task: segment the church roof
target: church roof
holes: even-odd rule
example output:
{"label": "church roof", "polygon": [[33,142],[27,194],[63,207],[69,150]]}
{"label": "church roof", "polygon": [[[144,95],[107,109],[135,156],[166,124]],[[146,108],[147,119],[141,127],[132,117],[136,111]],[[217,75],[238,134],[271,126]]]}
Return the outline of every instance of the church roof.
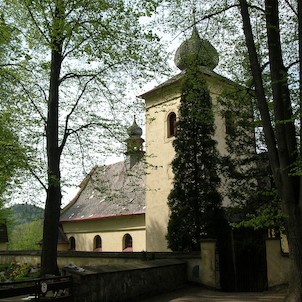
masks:
{"label": "church roof", "polygon": [[130,167],[126,161],[122,161],[108,166],[95,166],[85,178],[80,185],[80,190],[76,196],[62,211],[60,219],[61,222],[107,218],[121,216],[143,214],[145,213],[145,186],[144,161],[138,161],[134,166]]}
{"label": "church roof", "polygon": [[[179,84],[182,80],[183,79],[185,74],[185,70],[182,71],[171,78],[155,87],[152,89],[138,96],[139,97],[143,99],[145,99],[157,92],[170,86],[175,84],[179,86],[179,89],[181,89],[181,85]],[[212,78],[230,85],[233,86],[239,87],[239,85],[227,78],[206,67],[202,66],[198,67],[200,68],[203,74]]]}

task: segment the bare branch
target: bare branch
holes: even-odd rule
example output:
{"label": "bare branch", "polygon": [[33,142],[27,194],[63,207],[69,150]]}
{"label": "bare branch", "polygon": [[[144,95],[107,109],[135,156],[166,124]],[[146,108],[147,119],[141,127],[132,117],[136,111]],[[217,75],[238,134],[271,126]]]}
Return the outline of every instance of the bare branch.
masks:
{"label": "bare branch", "polygon": [[89,77],[93,77],[95,74],[90,73],[84,74],[70,73],[65,74],[62,78],[61,78],[59,82],[60,84],[66,80],[74,78],[81,79],[79,78]]}
{"label": "bare branch", "polygon": [[32,13],[31,9],[30,9],[29,5],[26,5],[27,10],[30,16],[36,27],[41,34],[47,42],[48,43],[50,43],[50,40],[44,32],[40,27],[37,22],[35,18]]}
{"label": "bare branch", "polygon": [[[46,26],[50,33],[50,29],[51,27],[49,21],[46,17],[45,13],[45,9],[43,8],[43,4],[45,4],[45,1],[43,0],[39,0],[40,4],[41,9],[42,8],[41,10],[43,14],[44,20],[46,24]],[[51,8],[49,4],[49,9],[51,12]]]}
{"label": "bare branch", "polygon": [[92,122],[81,126],[78,128],[74,130],[69,130],[69,135],[76,134],[74,133],[79,133],[81,131],[85,129],[87,129],[91,127],[100,127],[106,130],[110,133],[111,137],[115,138],[118,141],[120,141],[118,137],[115,134],[108,125],[108,124],[97,122]]}
{"label": "bare branch", "polygon": [[[70,134],[75,133],[68,130],[68,126],[70,118],[76,109],[88,86],[95,78],[107,70],[120,63],[121,62],[117,62],[111,64],[94,74],[82,74],[82,75],[70,73],[65,75],[60,81],[60,83],[64,80],[71,78],[91,77],[89,78],[85,84],[80,94],[77,98],[74,105],[69,113],[66,118],[65,122],[65,126],[63,138],[60,146],[59,149],[60,154],[61,154],[65,145]],[[102,83],[107,89],[108,89],[104,83]]]}
{"label": "bare branch", "polygon": [[28,165],[28,167],[27,165],[28,169],[30,172],[36,179],[41,185],[45,191],[47,191],[47,187],[46,186],[39,176],[35,173],[33,169]]}
{"label": "bare branch", "polygon": [[35,103],[35,102],[30,93],[24,84],[16,77],[12,74],[10,74],[14,79],[15,80],[19,83],[22,89],[22,91],[24,91],[28,98],[30,102],[33,106],[36,111],[44,122],[46,124],[47,122],[45,117],[41,111]]}
{"label": "bare branch", "polygon": [[5,64],[0,64],[0,67],[6,67],[15,66],[13,67],[18,66],[19,66],[19,63],[3,63]]}
{"label": "bare branch", "polygon": [[291,67],[300,63],[300,60],[297,60],[293,62],[287,66],[286,67],[287,72]]}
{"label": "bare branch", "polygon": [[[286,3],[290,8],[295,15],[298,16],[298,13],[296,9],[295,11],[295,9],[292,5],[288,0],[285,0]],[[297,1],[299,2],[300,0]]]}
{"label": "bare branch", "polygon": [[[74,23],[71,30],[69,31],[72,33],[77,25],[81,24],[82,23],[78,20],[81,20],[82,17],[85,12],[87,6],[89,2],[87,0],[84,5],[82,11],[79,15],[76,22],[74,22]],[[65,49],[66,47],[66,50],[71,40],[72,36],[72,34],[70,34],[69,37],[66,37]],[[69,16],[73,11],[72,7],[65,15],[65,18]],[[67,52],[67,54],[69,53],[71,52]],[[65,55],[64,56],[65,58]]]}
{"label": "bare branch", "polygon": [[109,132],[112,138],[116,139],[117,141],[121,142],[120,140],[112,130],[109,126],[108,124],[99,122],[91,122],[81,126],[76,129],[69,129],[65,130],[64,136],[61,144],[59,148],[59,150],[60,154],[61,154],[69,136],[74,134],[78,136],[79,134],[82,130],[94,127],[99,127]]}
{"label": "bare branch", "polygon": [[[197,24],[203,21],[219,15],[231,9],[236,7],[240,7],[240,5],[238,4],[235,4],[228,6],[212,13],[205,15],[202,18],[194,20],[193,24],[192,24],[183,30],[184,31],[188,30],[195,26]],[[264,13],[265,13],[265,10],[262,8],[258,6],[254,5],[250,5],[247,7],[252,8],[259,10]]]}
{"label": "bare branch", "polygon": [[38,85],[38,87],[42,93],[44,97],[44,99],[47,103],[48,98],[45,91],[41,85],[40,84],[36,84],[37,87]]}
{"label": "bare branch", "polygon": [[235,4],[228,6],[222,9],[217,11],[210,14],[208,14],[199,19],[195,20],[195,21],[192,25],[187,28],[188,29],[192,28],[194,26],[202,21],[209,19],[215,16],[220,15],[220,14],[229,10],[235,7],[239,7],[239,5],[238,4]]}
{"label": "bare branch", "polygon": [[262,8],[258,6],[254,5],[249,5],[249,8],[253,8],[260,11],[265,14],[265,9]]}

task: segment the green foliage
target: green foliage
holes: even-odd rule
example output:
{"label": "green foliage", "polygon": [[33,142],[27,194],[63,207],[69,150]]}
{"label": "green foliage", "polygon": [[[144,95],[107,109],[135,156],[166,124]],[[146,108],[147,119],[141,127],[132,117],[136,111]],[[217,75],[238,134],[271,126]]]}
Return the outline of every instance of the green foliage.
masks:
{"label": "green foliage", "polygon": [[172,163],[174,175],[173,189],[171,191],[168,198],[168,204],[171,210],[171,214],[168,226],[168,247],[175,251],[185,251],[200,250],[200,240],[203,238],[217,237],[216,230],[222,199],[218,190],[220,183],[220,179],[218,175],[219,163],[219,157],[216,147],[216,142],[213,138],[214,132],[214,116],[210,97],[206,82],[200,68],[192,63],[192,67],[187,70],[183,82],[176,136],[173,143],[176,153],[175,158]]}
{"label": "green foliage", "polygon": [[[135,112],[142,110],[142,104],[133,97],[135,90],[147,80],[156,77],[158,70],[167,71],[165,62],[160,60],[160,54],[163,49],[158,37],[153,30],[150,15],[156,11],[159,1],[80,1],[15,1],[3,1],[1,8],[5,17],[6,27],[14,29],[12,33],[14,38],[18,35],[22,36],[18,53],[13,43],[9,44],[4,51],[10,56],[5,62],[5,76],[8,82],[13,83],[13,92],[8,90],[3,99],[8,100],[2,104],[18,113],[22,143],[32,147],[32,155],[37,161],[30,167],[35,176],[28,180],[31,184],[30,188],[36,188],[40,184],[47,184],[45,128],[47,121],[47,100],[49,96],[49,76],[51,72],[51,53],[53,36],[62,37],[62,64],[60,72],[59,93],[59,144],[63,144],[61,167],[62,171],[61,185],[77,184],[92,166],[103,161],[109,155],[123,152],[123,144],[126,126]],[[59,24],[54,23],[55,5],[63,5]],[[0,81],[0,94],[3,93]],[[65,167],[72,168],[67,172]],[[39,177],[40,183],[35,180]]]}
{"label": "green foliage", "polygon": [[11,190],[18,185],[17,178],[22,176],[21,173],[26,169],[27,163],[27,157],[25,148],[22,147],[19,141],[19,138],[14,128],[14,121],[10,118],[10,114],[4,113],[0,111],[0,210],[2,206],[3,207],[8,198],[10,190]]}
{"label": "green foliage", "polygon": [[40,250],[39,243],[42,239],[42,228],[43,230],[42,221],[40,220],[36,220],[29,223],[24,224],[16,226],[10,234],[9,232],[9,250]]}
{"label": "green foliage", "polygon": [[11,206],[8,210],[10,215],[6,217],[8,221],[9,250],[36,250],[40,249],[38,243],[42,238],[42,224],[44,213],[44,209],[28,204],[18,204]]}
{"label": "green foliage", "polygon": [[244,227],[258,229],[264,229],[268,228],[273,229],[278,232],[284,228],[284,216],[281,212],[281,204],[277,192],[274,188],[274,184],[264,143],[261,136],[258,126],[257,115],[257,110],[255,109],[254,98],[247,88],[238,86],[224,91],[220,98],[220,113],[224,118],[227,126],[226,141],[228,156],[223,157],[223,168],[224,176],[226,180],[225,193],[231,203],[233,209],[229,209],[228,214],[230,221],[234,227]]}
{"label": "green foliage", "polygon": [[39,274],[38,270],[31,265],[30,265],[26,263],[20,264],[21,263],[11,262],[13,263],[2,265],[0,268],[1,275],[0,280],[0,282],[15,281],[22,281],[27,279],[31,279],[38,278],[38,274]]}
{"label": "green foliage", "polygon": [[267,229],[274,230],[277,234],[281,231],[285,232],[284,231],[284,223],[286,218],[285,214],[281,212],[281,206],[280,201],[277,205],[272,202],[264,204],[263,208],[257,208],[255,214],[247,213],[245,219],[237,223],[233,223],[232,226],[237,228],[240,227],[251,228],[256,230],[261,229]]}

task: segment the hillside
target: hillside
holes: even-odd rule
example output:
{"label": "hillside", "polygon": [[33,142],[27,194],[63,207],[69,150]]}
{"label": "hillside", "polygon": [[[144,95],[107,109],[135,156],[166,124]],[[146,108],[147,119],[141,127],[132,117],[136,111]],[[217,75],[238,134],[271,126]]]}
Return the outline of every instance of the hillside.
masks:
{"label": "hillside", "polygon": [[11,221],[13,226],[15,227],[18,225],[29,223],[35,220],[42,220],[44,215],[44,209],[41,208],[33,205],[27,204],[16,204],[9,208],[11,214],[10,221]]}

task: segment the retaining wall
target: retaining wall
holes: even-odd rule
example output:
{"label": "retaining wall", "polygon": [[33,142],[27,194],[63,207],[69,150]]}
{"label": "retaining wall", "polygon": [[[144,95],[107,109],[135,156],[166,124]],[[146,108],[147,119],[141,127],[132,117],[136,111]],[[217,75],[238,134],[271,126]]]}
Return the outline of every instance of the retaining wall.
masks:
{"label": "retaining wall", "polygon": [[169,260],[161,260],[133,262],[131,265],[107,265],[99,267],[89,267],[85,266],[85,272],[78,272],[77,269],[62,269],[73,276],[74,284],[74,302],[96,302],[100,301],[104,302],[137,301],[144,297],[155,295],[163,292],[167,292],[182,287],[187,283],[186,272],[186,263],[182,261],[174,259]]}

